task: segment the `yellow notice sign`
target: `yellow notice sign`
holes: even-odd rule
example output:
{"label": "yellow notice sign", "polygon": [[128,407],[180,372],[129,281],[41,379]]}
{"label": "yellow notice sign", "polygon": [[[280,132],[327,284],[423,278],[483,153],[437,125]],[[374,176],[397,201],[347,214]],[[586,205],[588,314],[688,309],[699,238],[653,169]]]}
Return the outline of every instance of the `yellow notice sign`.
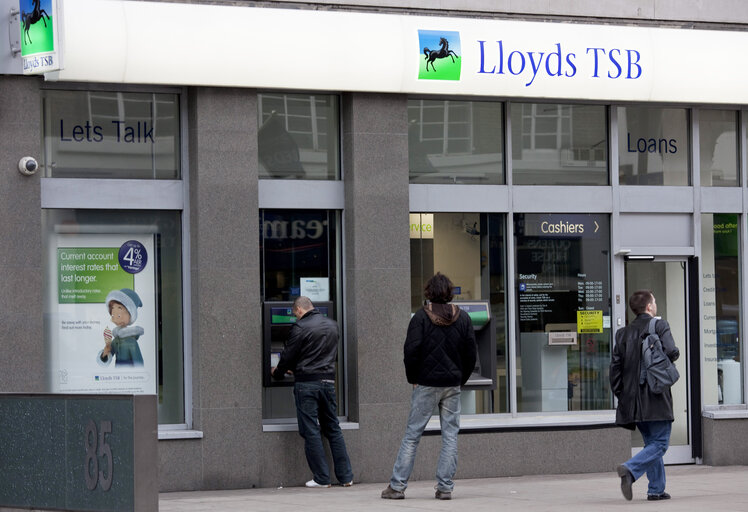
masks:
{"label": "yellow notice sign", "polygon": [[577,333],[603,333],[603,315],[601,310],[594,310],[592,311],[577,311]]}

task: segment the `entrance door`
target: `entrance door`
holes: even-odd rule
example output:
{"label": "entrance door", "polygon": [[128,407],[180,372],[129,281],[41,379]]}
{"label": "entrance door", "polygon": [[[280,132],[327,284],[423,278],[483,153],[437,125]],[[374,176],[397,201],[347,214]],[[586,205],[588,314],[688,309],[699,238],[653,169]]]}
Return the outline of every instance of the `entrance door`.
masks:
{"label": "entrance door", "polygon": [[[636,290],[645,289],[652,291],[656,299],[658,315],[667,320],[676,344],[680,351],[680,357],[675,363],[681,377],[671,389],[673,400],[674,420],[669,448],[664,458],[665,464],[678,464],[694,462],[691,443],[692,437],[692,424],[689,412],[689,336],[688,263],[686,259],[663,259],[659,257],[655,259],[627,261],[625,267],[626,298]],[[644,446],[641,436],[637,429],[632,435],[632,454],[638,452]],[[636,317],[627,307],[627,324]]]}

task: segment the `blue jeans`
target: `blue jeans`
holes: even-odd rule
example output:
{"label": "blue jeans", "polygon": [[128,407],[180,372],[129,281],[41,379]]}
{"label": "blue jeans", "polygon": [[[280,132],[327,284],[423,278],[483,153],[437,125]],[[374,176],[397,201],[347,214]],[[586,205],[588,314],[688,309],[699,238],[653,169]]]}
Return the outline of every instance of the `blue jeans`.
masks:
{"label": "blue jeans", "polygon": [[644,442],[644,448],[623,464],[631,473],[635,480],[646,473],[649,482],[648,495],[661,495],[665,490],[666,481],[663,457],[668,448],[672,425],[672,421],[666,420],[664,421],[637,422],[637,427],[642,435]]}
{"label": "blue jeans", "polygon": [[338,422],[335,388],[333,383],[329,381],[314,381],[312,382],[295,382],[294,387],[294,392],[297,414],[299,433],[305,440],[305,453],[307,461],[316,482],[324,485],[331,484],[330,473],[322,441],[322,434],[327,438],[331,450],[336,478],[341,483],[347,483],[353,481],[353,474],[343,435]]}
{"label": "blue jeans", "polygon": [[454,487],[453,477],[457,467],[457,437],[460,425],[460,387],[434,387],[419,385],[414,387],[411,399],[411,407],[405,434],[398,452],[390,482],[391,489],[404,492],[413,469],[417,448],[423,432],[437,405],[440,415],[441,435],[442,444],[436,471],[437,489],[444,492],[451,492]]}

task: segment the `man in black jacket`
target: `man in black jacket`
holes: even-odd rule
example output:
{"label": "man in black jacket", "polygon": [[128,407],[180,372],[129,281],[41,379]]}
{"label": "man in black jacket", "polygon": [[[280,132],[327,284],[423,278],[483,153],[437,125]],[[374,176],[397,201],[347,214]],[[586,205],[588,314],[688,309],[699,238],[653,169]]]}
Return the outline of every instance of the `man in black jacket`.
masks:
{"label": "man in black jacket", "polygon": [[[637,316],[631,323],[617,331],[610,368],[610,382],[612,390],[618,401],[616,424],[630,430],[639,429],[644,441],[644,448],[632,458],[617,467],[617,472],[621,479],[621,490],[626,500],[632,500],[632,483],[645,473],[649,481],[648,500],[670,499],[670,495],[665,492],[665,473],[663,456],[667,450],[674,418],[672,396],[669,388],[661,393],[653,393],[646,382],[640,383],[640,364],[642,339],[647,336],[649,321],[658,314],[654,295],[649,290],[638,290],[629,299],[629,306]],[[672,362],[679,358],[679,351],[674,342],[668,322],[662,318],[656,322],[655,329],[661,340],[663,350]]]}
{"label": "man in black jacket", "polygon": [[307,487],[331,487],[331,479],[322,441],[321,433],[328,439],[333,459],[336,477],[342,486],[352,486],[353,475],[342,432],[338,423],[335,387],[335,370],[339,333],[338,324],[333,320],[321,314],[308,297],[300,296],[293,303],[292,311],[297,320],[291,327],[288,338],[277,366],[271,369],[273,379],[283,379],[287,371],[294,374],[294,393],[299,433],[305,439],[305,453],[314,478],[305,483]]}
{"label": "man in black jacket", "polygon": [[386,499],[403,499],[408,480],[413,468],[417,447],[423,432],[434,410],[439,408],[442,444],[437,466],[437,481],[435,499],[450,499],[454,484],[453,479],[457,466],[457,436],[459,431],[460,409],[460,387],[467,381],[475,367],[477,350],[474,330],[469,316],[455,305],[447,303],[453,298],[451,281],[441,273],[437,273],[428,282],[425,288],[425,296],[430,302],[415,313],[410,322],[404,347],[404,360],[407,379],[413,386],[410,412],[405,434],[398,453],[389,485],[380,496]]}

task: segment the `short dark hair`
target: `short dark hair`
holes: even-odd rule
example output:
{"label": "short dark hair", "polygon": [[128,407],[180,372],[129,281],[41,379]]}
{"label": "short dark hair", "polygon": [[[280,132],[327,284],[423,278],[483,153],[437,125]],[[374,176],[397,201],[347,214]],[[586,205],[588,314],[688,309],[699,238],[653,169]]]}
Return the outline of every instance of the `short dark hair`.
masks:
{"label": "short dark hair", "polygon": [[634,313],[638,315],[645,312],[648,305],[652,303],[654,299],[653,293],[648,290],[638,290],[631,295],[629,299],[629,306]]}
{"label": "short dark hair", "polygon": [[424,291],[426,298],[430,301],[436,303],[445,304],[451,301],[453,297],[453,284],[449,278],[438,271],[434,276],[432,276],[426,284]]}
{"label": "short dark hair", "polygon": [[304,296],[298,296],[293,303],[292,308],[296,308],[307,311],[315,308],[312,302],[308,297]]}

